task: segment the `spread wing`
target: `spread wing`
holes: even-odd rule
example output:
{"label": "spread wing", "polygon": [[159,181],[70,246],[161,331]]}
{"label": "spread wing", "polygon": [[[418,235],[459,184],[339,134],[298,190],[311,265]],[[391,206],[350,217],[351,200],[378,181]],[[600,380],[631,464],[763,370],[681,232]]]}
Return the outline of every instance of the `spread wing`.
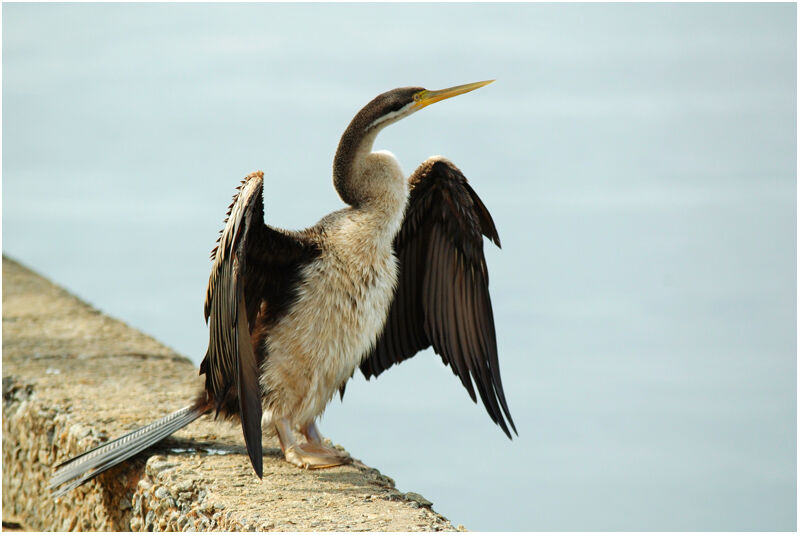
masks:
{"label": "spread wing", "polygon": [[500,240],[490,214],[459,169],[446,159],[437,157],[425,161],[409,179],[411,190],[404,222],[395,240],[395,250],[400,264],[398,285],[385,327],[373,350],[362,364],[361,369],[366,377],[376,376],[393,365],[411,357],[430,345],[459,378],[472,399],[476,401],[475,388],[491,418],[511,438],[508,425],[517,433],[505,399],[500,376],[494,323],[488,287],[488,274],[483,249],[483,235],[500,246]]}
{"label": "spread wing", "polygon": [[209,345],[199,373],[204,374],[206,391],[215,404],[217,413],[239,414],[249,457],[258,477],[262,476],[261,417],[262,411],[259,372],[260,361],[264,358],[262,349],[253,347],[251,337],[257,318],[263,321],[265,317],[275,317],[291,298],[299,264],[311,254],[313,247],[298,235],[269,227],[263,223],[263,173],[259,171],[245,178],[235,195],[217,245],[212,254],[213,265],[208,285],[205,303],[205,316],[209,326]]}

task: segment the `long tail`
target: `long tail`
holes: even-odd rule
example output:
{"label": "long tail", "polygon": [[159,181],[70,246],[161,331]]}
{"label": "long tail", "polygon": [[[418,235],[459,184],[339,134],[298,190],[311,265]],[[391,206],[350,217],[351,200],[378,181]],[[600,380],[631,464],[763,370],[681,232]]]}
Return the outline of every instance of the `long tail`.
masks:
{"label": "long tail", "polygon": [[197,402],[116,439],[96,447],[57,466],[57,469],[50,480],[49,489],[54,489],[66,483],[62,488],[53,491],[53,497],[59,496],[79,486],[105,471],[119,464],[184,427],[210,410],[207,404]]}

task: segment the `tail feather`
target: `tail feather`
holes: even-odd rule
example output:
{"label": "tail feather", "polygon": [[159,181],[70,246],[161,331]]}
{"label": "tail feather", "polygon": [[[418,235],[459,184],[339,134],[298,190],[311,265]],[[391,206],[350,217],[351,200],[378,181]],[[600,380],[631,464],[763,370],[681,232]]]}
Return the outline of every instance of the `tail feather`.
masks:
{"label": "tail feather", "polygon": [[149,424],[124,435],[114,440],[94,448],[59,465],[51,479],[48,489],[54,489],[67,483],[64,487],[53,491],[53,497],[59,496],[78,486],[135,455],[150,446],[160,441],[184,427],[198,418],[208,411],[207,407],[198,404],[194,404],[183,408]]}

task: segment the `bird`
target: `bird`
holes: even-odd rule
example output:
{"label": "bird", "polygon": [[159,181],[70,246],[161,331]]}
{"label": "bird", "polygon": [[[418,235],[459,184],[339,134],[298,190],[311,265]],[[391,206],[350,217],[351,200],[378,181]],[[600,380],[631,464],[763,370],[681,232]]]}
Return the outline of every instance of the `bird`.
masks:
{"label": "bird", "polygon": [[[211,257],[212,265],[203,310],[209,329],[209,344],[199,372],[206,377],[203,389],[190,405],[58,465],[48,485],[55,496],[62,495],[181,429],[205,414],[240,421],[248,457],[258,478],[263,476],[262,435],[277,435],[285,461],[302,468],[319,469],[349,464],[351,457],[325,441],[315,422],[338,392],[343,399],[346,384],[358,368],[368,380],[431,346],[461,382],[474,403],[479,396],[491,420],[511,439],[516,430],[502,386],[483,237],[500,247],[500,239],[492,216],[458,167],[443,156],[428,157],[407,179],[393,153],[372,148],[382,129],[432,104],[484,87],[494,79],[437,90],[405,86],[381,93],[356,113],[341,137],[332,167],[333,186],[347,206],[331,213],[309,228],[293,231],[264,224],[264,172],[248,174],[237,189]],[[300,443],[294,432],[298,431],[306,440]]]}

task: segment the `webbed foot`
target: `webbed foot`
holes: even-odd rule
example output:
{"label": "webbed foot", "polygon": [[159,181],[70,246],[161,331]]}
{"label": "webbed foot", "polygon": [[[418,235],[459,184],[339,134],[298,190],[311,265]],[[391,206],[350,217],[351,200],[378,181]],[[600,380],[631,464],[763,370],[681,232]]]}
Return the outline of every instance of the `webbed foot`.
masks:
{"label": "webbed foot", "polygon": [[301,444],[297,443],[287,447],[284,451],[285,460],[299,467],[307,469],[320,469],[333,467],[351,463],[352,459],[347,455],[333,448],[318,444],[306,442]]}
{"label": "webbed foot", "polygon": [[307,469],[323,469],[352,463],[352,458],[345,453],[325,444],[315,424],[306,425],[300,430],[308,441],[301,444],[296,441],[287,419],[280,419],[276,425],[280,442],[286,461],[299,467]]}

